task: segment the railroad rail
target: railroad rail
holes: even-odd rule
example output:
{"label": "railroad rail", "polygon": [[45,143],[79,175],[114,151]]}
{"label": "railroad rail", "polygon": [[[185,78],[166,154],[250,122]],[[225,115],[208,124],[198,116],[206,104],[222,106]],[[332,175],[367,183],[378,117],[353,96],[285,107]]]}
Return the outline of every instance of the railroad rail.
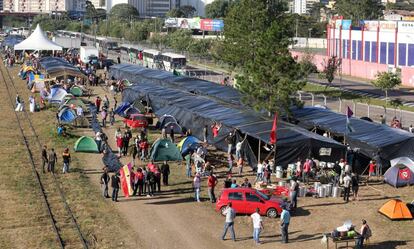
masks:
{"label": "railroad rail", "polygon": [[[35,129],[29,115],[25,109],[23,112],[23,116],[14,111],[14,100],[12,92],[13,90],[15,94],[20,94],[19,93],[7,68],[1,63],[0,70],[1,80],[3,81],[6,88],[11,107],[15,115],[16,121],[28,155],[29,161],[39,187],[46,210],[51,221],[52,228],[56,236],[56,241],[62,249],[69,247],[88,249],[88,244],[68,204],[64,193],[56,176],[53,171],[51,174],[40,174],[38,169],[40,165],[36,166],[36,162],[40,162],[40,160],[35,160],[36,155],[41,156],[42,145]],[[27,134],[27,128],[31,131],[32,135]],[[75,241],[72,237],[79,237]],[[65,210],[64,214],[61,210]],[[72,236],[74,232],[76,235]]]}

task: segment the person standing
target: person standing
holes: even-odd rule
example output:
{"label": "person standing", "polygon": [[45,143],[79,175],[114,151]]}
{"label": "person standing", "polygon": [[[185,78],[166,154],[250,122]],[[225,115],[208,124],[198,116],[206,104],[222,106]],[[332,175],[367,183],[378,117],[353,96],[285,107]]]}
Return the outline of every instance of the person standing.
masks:
{"label": "person standing", "polygon": [[290,184],[290,193],[291,207],[293,208],[297,208],[297,197],[299,186],[299,185],[296,180],[296,178],[292,178]]}
{"label": "person standing", "polygon": [[290,214],[288,210],[286,205],[282,205],[282,210],[283,208],[280,218],[280,227],[281,231],[282,243],[288,243],[288,229],[290,221]]}
{"label": "person standing", "polygon": [[255,183],[259,181],[263,181],[263,177],[264,169],[263,161],[261,162],[257,165],[257,169]]}
{"label": "person standing", "polygon": [[111,186],[113,190],[112,195],[112,201],[117,202],[118,202],[118,195],[120,186],[120,182],[119,173],[115,173],[117,174],[112,175],[111,180]]}
{"label": "person standing", "polygon": [[48,172],[50,172],[54,173],[54,168],[57,161],[57,157],[55,152],[53,147],[52,149],[51,147],[51,149],[48,156],[49,163],[48,166]]}
{"label": "person standing", "polygon": [[258,208],[256,208],[255,213],[254,212],[251,216],[253,224],[253,239],[257,245],[260,244],[260,239],[259,239],[261,231],[264,229],[262,219],[260,213],[259,215],[260,209]]}
{"label": "person standing", "polygon": [[208,133],[208,125],[205,125],[203,129],[203,142],[206,143],[207,143]]}
{"label": "person standing", "polygon": [[148,196],[153,196],[155,191],[156,185],[156,181],[154,172],[153,172],[149,169],[148,169],[146,177],[148,189]]}
{"label": "person standing", "polygon": [[195,193],[195,200],[198,202],[200,202],[200,196],[201,186],[201,182],[200,173],[196,173],[196,174],[193,180],[193,185]]}
{"label": "person standing", "polygon": [[352,188],[353,196],[353,200],[359,200],[358,192],[359,190],[359,177],[356,173],[352,173]]}
{"label": "person standing", "polygon": [[99,132],[96,132],[95,137],[95,141],[97,145],[98,151],[99,152],[101,152],[102,141],[101,132],[97,131]]}
{"label": "person standing", "polygon": [[303,167],[303,183],[309,183],[309,176],[311,169],[311,160],[307,159],[304,164]]}
{"label": "person standing", "polygon": [[63,164],[63,168],[62,172],[65,173],[69,173],[69,168],[71,160],[71,156],[69,152],[69,148],[65,148],[63,153],[62,154]]}
{"label": "person standing", "polygon": [[350,176],[348,175],[350,174],[346,174],[344,178],[344,198],[343,198],[345,202],[349,202],[349,198],[351,185],[352,180]]}
{"label": "person standing", "polygon": [[106,167],[104,167],[104,173],[101,175],[100,182],[103,193],[104,198],[109,198],[108,190],[109,180],[110,182],[110,177],[108,173],[108,168]]}
{"label": "person standing", "polygon": [[369,171],[367,181],[367,185],[370,179],[370,177],[375,176],[376,168],[376,162],[375,160],[371,160],[369,166]]}
{"label": "person standing", "polygon": [[161,167],[161,171],[163,178],[163,185],[168,186],[168,179],[170,172],[170,168],[167,162],[168,161],[164,161],[164,162]]}
{"label": "person standing", "polygon": [[30,96],[29,99],[29,111],[33,113],[35,112],[35,100],[33,96]]}
{"label": "person standing", "polygon": [[356,242],[356,248],[359,249],[363,247],[364,240],[365,240],[372,236],[372,233],[370,228],[367,223],[367,221],[363,219],[362,221],[362,225],[360,231],[360,236]]}
{"label": "person standing", "polygon": [[109,117],[110,125],[113,126],[115,122],[115,113],[112,107],[109,112]]}
{"label": "person standing", "polygon": [[42,172],[45,173],[45,166],[48,165],[48,160],[47,147],[48,146],[44,145],[42,151],[41,156],[42,154]]}
{"label": "person standing", "polygon": [[227,153],[230,154],[232,153],[233,146],[235,145],[236,136],[231,131],[226,138],[225,141],[226,141],[228,145],[228,149]]}
{"label": "person standing", "polygon": [[102,101],[100,97],[98,96],[97,95],[95,102],[95,103],[97,110],[98,114],[100,111],[101,101]]}
{"label": "person standing", "polygon": [[161,172],[159,167],[158,164],[155,168],[154,173],[156,182],[156,186],[158,190],[158,192],[161,192]]}
{"label": "person standing", "polygon": [[107,113],[106,109],[104,107],[101,112],[102,124],[103,127],[106,127]]}
{"label": "person standing", "polygon": [[137,173],[135,175],[135,186],[133,195],[136,195],[137,191],[139,196],[141,196],[143,193],[144,179],[145,181],[144,176],[142,168],[138,168],[137,171]]}
{"label": "person standing", "polygon": [[227,205],[227,208],[223,211],[223,215],[225,215],[226,216],[223,234],[221,239],[224,241],[227,233],[227,231],[230,227],[230,232],[232,240],[235,241],[236,241],[234,229],[234,220],[236,216],[236,212],[235,211],[232,207],[232,203],[230,201]]}
{"label": "person standing", "polygon": [[216,184],[217,186],[218,181],[216,176],[214,175],[216,174],[211,173],[208,177],[207,184],[208,182],[208,192],[211,203],[215,203],[216,202],[215,191],[214,193]]}
{"label": "person standing", "polygon": [[174,127],[175,126],[171,125],[170,130],[170,138],[173,144],[175,142],[175,138]]}

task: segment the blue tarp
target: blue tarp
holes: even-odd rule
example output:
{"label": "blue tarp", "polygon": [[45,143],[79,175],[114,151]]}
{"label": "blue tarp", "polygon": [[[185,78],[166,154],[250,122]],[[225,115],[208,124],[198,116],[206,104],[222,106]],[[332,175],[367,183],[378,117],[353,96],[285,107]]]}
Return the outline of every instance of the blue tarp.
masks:
{"label": "blue tarp", "polygon": [[126,102],[122,102],[114,111],[114,113],[123,117],[125,116],[125,112],[131,105],[130,103]]}
{"label": "blue tarp", "polygon": [[10,35],[6,37],[5,38],[3,42],[2,41],[2,46],[15,47],[13,46],[23,41],[24,39],[25,41],[25,38],[21,36],[14,35]]}
{"label": "blue tarp", "polygon": [[64,59],[63,58],[55,57],[45,57],[39,60],[41,66],[46,72],[50,77],[71,76],[81,77],[85,77],[85,76],[80,70],[80,69],[74,66]]}

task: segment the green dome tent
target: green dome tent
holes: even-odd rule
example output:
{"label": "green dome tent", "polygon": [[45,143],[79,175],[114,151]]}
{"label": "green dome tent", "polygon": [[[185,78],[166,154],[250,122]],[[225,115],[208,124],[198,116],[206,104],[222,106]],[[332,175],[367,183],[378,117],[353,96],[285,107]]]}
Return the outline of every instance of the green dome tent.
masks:
{"label": "green dome tent", "polygon": [[83,95],[83,91],[80,87],[74,86],[70,89],[70,93],[77,97],[79,97]]}
{"label": "green dome tent", "polygon": [[74,147],[75,152],[80,152],[95,153],[99,153],[98,147],[94,139],[90,137],[83,136],[77,140]]}
{"label": "green dome tent", "polygon": [[73,98],[69,99],[63,102],[63,106],[62,104],[61,108],[64,106],[68,106],[68,107],[72,105],[72,103],[75,107],[79,106],[85,111],[87,111],[88,107],[87,106],[82,100],[83,99],[77,98]]}
{"label": "green dome tent", "polygon": [[170,142],[172,141],[168,139],[159,139],[152,145],[150,153],[150,159],[154,161],[181,161],[182,159],[181,153],[174,143]]}

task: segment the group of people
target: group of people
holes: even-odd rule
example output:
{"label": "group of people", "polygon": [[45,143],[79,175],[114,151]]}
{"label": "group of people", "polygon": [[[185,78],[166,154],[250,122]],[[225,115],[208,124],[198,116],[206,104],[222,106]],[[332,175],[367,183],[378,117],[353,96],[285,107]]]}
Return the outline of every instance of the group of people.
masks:
{"label": "group of people", "polygon": [[[161,180],[164,186],[168,186],[168,181],[170,173],[170,168],[168,163],[165,160],[160,167],[151,162],[146,166],[141,167],[137,167],[136,170],[132,169],[130,178],[131,180],[130,184],[131,184],[133,191],[133,196],[142,196],[140,195],[154,196],[154,192],[161,192]],[[112,201],[118,202],[118,196],[121,183],[120,176],[119,172],[114,173],[110,178],[108,167],[104,167],[104,171],[100,179],[100,185],[101,183],[103,197],[110,198],[109,193],[109,184],[111,184],[112,190]]]}
{"label": "group of people", "polygon": [[[41,155],[42,161],[42,170],[44,174],[46,172],[45,168],[49,172],[55,173],[55,165],[57,164],[58,158],[54,149],[53,147],[49,150],[48,150],[46,145],[44,145],[42,149]],[[61,155],[62,157],[63,166],[62,169],[62,173],[69,173],[69,171],[71,160],[71,156],[69,150],[69,148],[65,148]]]}
{"label": "group of people", "polygon": [[[236,217],[236,212],[232,206],[232,202],[228,202],[227,206],[223,212],[226,218],[225,219],[224,229],[221,238],[223,240],[225,240],[226,236],[228,230],[230,230],[231,239],[236,242],[236,237],[234,227],[234,221]],[[282,212],[280,215],[280,219],[279,224],[282,241],[282,243],[288,243],[288,230],[291,218],[290,213],[286,205],[282,205]],[[260,209],[256,208],[255,212],[249,216],[252,218],[253,232],[253,239],[256,244],[257,245],[261,244],[260,237],[261,232],[264,230],[263,220],[260,214]]]}

